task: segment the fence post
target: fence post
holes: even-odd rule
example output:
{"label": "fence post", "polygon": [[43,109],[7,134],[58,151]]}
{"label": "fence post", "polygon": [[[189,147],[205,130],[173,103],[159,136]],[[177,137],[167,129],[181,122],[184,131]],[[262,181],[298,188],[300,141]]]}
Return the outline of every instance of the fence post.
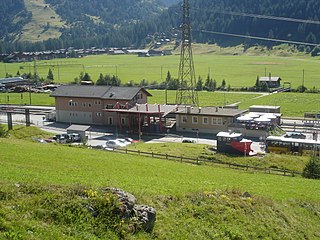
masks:
{"label": "fence post", "polygon": [[128,150],[127,147],[125,152],[127,155]]}
{"label": "fence post", "polygon": [[138,150],[138,154],[140,155],[140,150]]}
{"label": "fence post", "polygon": [[152,158],[154,158],[154,152],[152,152]]}
{"label": "fence post", "polygon": [[183,162],[183,158],[181,154],[181,164]]}
{"label": "fence post", "polygon": [[166,158],[168,161],[168,154],[166,154]]}
{"label": "fence post", "polygon": [[199,159],[198,156],[196,160],[198,166],[199,163]]}

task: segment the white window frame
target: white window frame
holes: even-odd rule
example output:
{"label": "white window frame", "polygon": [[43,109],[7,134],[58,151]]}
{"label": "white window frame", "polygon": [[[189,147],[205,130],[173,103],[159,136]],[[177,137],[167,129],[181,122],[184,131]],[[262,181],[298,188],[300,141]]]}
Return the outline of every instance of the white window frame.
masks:
{"label": "white window frame", "polygon": [[[209,118],[207,117],[203,117],[203,123],[204,125],[208,125],[209,123]],[[205,122],[205,120],[206,120],[206,121]]]}
{"label": "white window frame", "polygon": [[222,118],[217,117],[213,117],[212,120],[212,125],[220,126],[223,125],[223,122]]}
{"label": "white window frame", "polygon": [[181,117],[181,123],[182,123],[186,124],[188,121],[188,116],[184,115]]}
{"label": "white window frame", "polygon": [[199,121],[198,116],[192,116],[192,124],[197,124],[199,123],[198,119]]}

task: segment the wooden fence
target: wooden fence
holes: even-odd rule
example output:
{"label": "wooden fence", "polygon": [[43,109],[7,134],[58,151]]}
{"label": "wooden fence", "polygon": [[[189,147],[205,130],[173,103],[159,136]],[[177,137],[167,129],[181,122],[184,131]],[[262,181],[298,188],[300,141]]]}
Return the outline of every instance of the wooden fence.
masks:
{"label": "wooden fence", "polygon": [[201,158],[191,158],[183,156],[177,156],[166,154],[162,154],[151,152],[146,152],[138,150],[132,150],[125,148],[126,149],[120,148],[115,148],[111,151],[126,154],[144,156],[158,159],[162,159],[169,160],[184,163],[196,164],[197,165],[203,164],[210,165],[219,165],[234,169],[238,169],[246,171],[262,172],[268,174],[287,176],[294,177],[298,175],[302,176],[302,173],[294,171],[282,169],[271,168],[267,168],[245,165],[241,164],[231,163],[221,161],[214,158],[210,159]]}

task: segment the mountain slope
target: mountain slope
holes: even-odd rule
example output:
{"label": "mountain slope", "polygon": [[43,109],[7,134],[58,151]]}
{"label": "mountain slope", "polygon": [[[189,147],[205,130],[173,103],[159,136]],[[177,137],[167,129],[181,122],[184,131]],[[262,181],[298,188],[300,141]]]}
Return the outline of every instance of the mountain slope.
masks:
{"label": "mountain slope", "polygon": [[[120,1],[114,0],[37,0],[9,0],[0,3],[1,10],[0,23],[5,27],[0,29],[0,52],[6,52],[16,50],[33,50],[56,49],[70,47],[82,48],[95,47],[124,47],[133,46],[140,47],[155,41],[155,36],[162,35],[166,36],[175,35],[181,24],[181,0],[124,0]],[[256,44],[271,45],[275,43],[207,33],[211,31],[289,40],[301,42],[320,43],[320,24],[313,24],[296,21],[279,21],[272,19],[263,19],[252,16],[243,16],[243,14],[251,14],[318,21],[320,1],[316,0],[284,0],[280,2],[276,0],[263,0],[259,1],[253,0],[190,0],[190,9],[194,42],[205,43],[215,43],[226,46],[244,44],[248,46]],[[48,40],[34,44],[21,44],[19,40],[37,41]],[[301,47],[301,49],[310,51],[310,47]],[[37,12],[43,12],[48,11],[45,15]],[[42,19],[43,15],[48,17]],[[12,44],[15,40],[18,43]]]}
{"label": "mountain slope", "polygon": [[0,40],[2,39],[6,41],[9,41],[16,32],[20,32],[25,24],[30,21],[31,17],[31,15],[27,10],[26,8],[23,0],[6,0],[4,1],[0,1]]}
{"label": "mountain slope", "polygon": [[[300,23],[288,21],[281,21],[262,19],[244,16],[237,16],[234,14],[226,14],[226,12],[255,14],[299,19],[314,20],[318,20],[320,6],[320,2],[316,0],[284,0],[280,2],[277,0],[265,0],[261,1],[251,0],[244,0],[240,2],[237,0],[226,0],[222,1],[214,0],[195,0],[191,1],[193,21],[193,29],[198,30],[217,31],[265,37],[307,42],[316,43],[320,41],[320,25]],[[217,41],[231,43],[242,43],[246,40],[227,37],[220,37],[216,35],[194,32],[195,40],[200,42]],[[254,41],[249,41],[249,43]]]}
{"label": "mountain slope", "polygon": [[59,15],[47,4],[45,4],[44,0],[25,0],[25,5],[28,12],[32,13],[32,17],[30,21],[24,26],[21,33],[17,35],[16,40],[21,41],[27,41],[34,42],[47,40],[51,38],[59,38],[61,35],[61,30],[63,29],[64,25]]}

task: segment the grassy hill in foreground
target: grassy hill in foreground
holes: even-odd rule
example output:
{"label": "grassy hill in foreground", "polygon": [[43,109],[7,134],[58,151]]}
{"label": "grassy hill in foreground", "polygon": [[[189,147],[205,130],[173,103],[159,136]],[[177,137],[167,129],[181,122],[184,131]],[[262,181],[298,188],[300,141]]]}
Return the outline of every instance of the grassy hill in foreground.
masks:
{"label": "grassy hill in foreground", "polygon": [[[95,189],[103,187],[117,187],[133,193],[137,198],[139,203],[144,203],[156,208],[158,216],[153,234],[141,233],[135,234],[124,232],[124,238],[129,239],[256,239],[316,239],[320,238],[319,224],[320,204],[319,200],[320,192],[319,182],[300,178],[283,177],[238,171],[217,167],[197,166],[147,158],[65,146],[33,143],[29,136],[42,134],[35,130],[25,134],[23,128],[14,133],[14,138],[0,139],[1,164],[0,173],[0,238],[19,239],[116,239],[121,237],[117,231],[110,231],[110,226],[102,231],[92,224],[92,216],[83,210],[83,199],[76,193],[83,189]],[[252,197],[242,197],[243,192],[249,192]]]}

